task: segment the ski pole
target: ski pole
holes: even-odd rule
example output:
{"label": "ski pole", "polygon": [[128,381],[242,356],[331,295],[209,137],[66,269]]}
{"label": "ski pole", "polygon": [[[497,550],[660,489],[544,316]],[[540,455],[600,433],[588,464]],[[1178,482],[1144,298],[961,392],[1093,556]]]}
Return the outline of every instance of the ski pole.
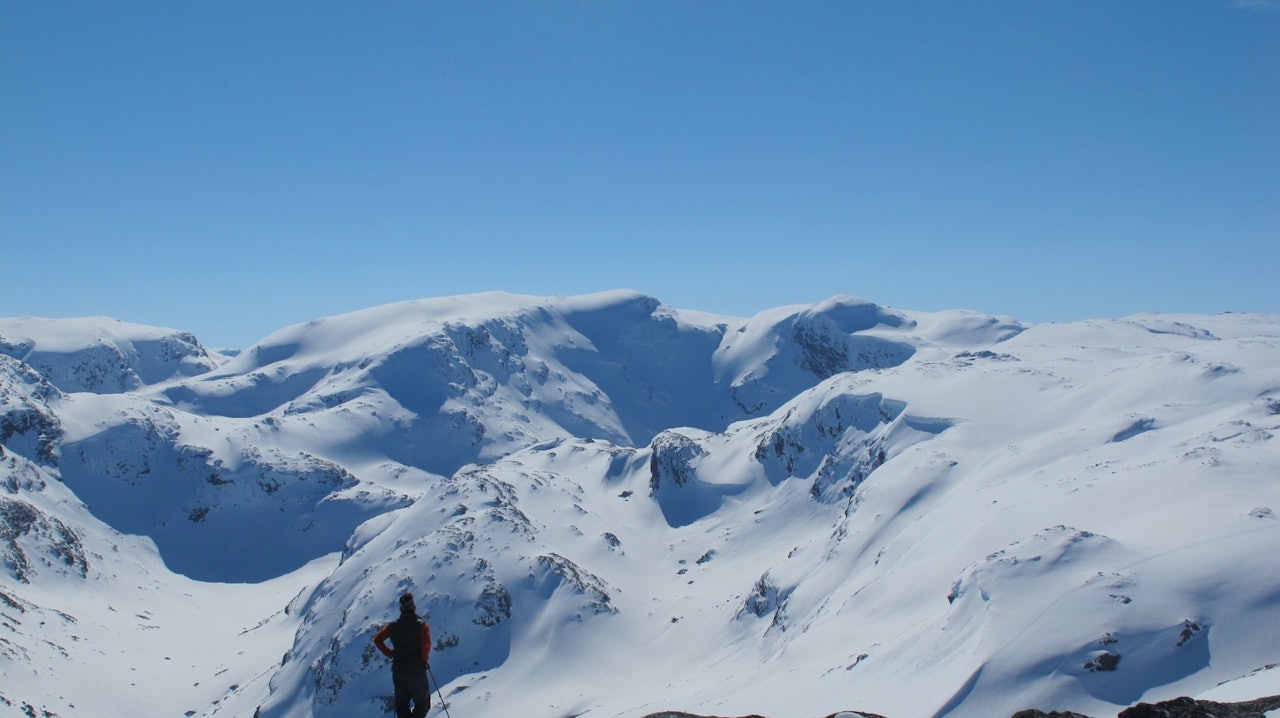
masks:
{"label": "ski pole", "polygon": [[444,708],[447,718],[451,718],[451,714],[449,713],[447,703],[446,703],[440,690],[440,683],[435,677],[433,672],[431,669],[429,664],[427,664],[427,670],[433,683],[435,683],[438,697],[439,697],[441,706]]}

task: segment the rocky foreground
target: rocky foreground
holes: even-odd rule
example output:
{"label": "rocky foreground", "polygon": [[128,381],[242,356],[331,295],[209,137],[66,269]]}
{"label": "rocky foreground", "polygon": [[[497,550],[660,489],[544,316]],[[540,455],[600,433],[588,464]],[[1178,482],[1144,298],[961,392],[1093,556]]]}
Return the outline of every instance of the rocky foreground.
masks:
{"label": "rocky foreground", "polygon": [[[1266,712],[1280,710],[1280,696],[1271,696],[1250,701],[1234,703],[1223,703],[1182,697],[1154,704],[1140,703],[1120,712],[1117,718],[1265,718]],[[1045,712],[1038,710],[1024,710],[1015,714],[1013,718],[1092,718],[1078,713],[1068,712]]]}
{"label": "rocky foreground", "polygon": [[[1266,712],[1280,710],[1280,696],[1272,696],[1238,703],[1223,703],[1182,697],[1154,704],[1141,703],[1121,711],[1116,718],[1266,718]],[[1031,709],[1017,712],[1012,718],[1095,718],[1074,712],[1046,711]],[[861,711],[847,711],[829,715],[822,718],[886,718],[882,715]],[[681,712],[661,712],[648,715],[644,718],[722,718],[715,716],[703,716]],[[754,714],[743,718],[768,718]]]}

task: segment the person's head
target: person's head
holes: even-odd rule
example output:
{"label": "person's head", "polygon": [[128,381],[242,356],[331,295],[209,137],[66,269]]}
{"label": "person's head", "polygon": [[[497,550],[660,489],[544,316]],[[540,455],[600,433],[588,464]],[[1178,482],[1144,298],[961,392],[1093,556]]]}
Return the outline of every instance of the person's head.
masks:
{"label": "person's head", "polygon": [[416,607],[412,593],[406,592],[399,597],[400,610],[402,615],[416,615]]}

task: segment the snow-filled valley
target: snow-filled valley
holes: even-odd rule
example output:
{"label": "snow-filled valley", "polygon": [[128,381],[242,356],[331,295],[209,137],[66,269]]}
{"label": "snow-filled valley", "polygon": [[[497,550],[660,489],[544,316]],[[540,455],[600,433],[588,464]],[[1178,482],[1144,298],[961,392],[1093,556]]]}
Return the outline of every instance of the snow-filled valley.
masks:
{"label": "snow-filled valley", "polygon": [[402,302],[287,327],[234,355],[207,350],[189,333],[102,319],[0,318],[0,714],[55,717],[116,715],[293,718],[389,714],[390,669],[370,640],[408,589],[433,628],[432,670],[453,717],[637,718],[661,711],[806,718],[859,709],[895,718],[1008,716],[1027,707],[1110,716],[1126,705],[1186,695],[1233,701],[1280,694],[1280,330],[1280,314],[1145,315],[1040,326],[963,311],[930,313],[890,309],[847,296],[738,318],[670,308],[652,297],[621,291],[555,299],[494,293]]}

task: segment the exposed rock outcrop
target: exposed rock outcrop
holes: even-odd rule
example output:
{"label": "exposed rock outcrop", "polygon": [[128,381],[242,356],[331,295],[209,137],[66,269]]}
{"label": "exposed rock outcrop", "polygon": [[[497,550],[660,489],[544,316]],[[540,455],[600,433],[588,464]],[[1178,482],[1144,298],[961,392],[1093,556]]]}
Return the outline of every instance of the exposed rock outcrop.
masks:
{"label": "exposed rock outcrop", "polygon": [[1223,703],[1182,697],[1154,704],[1141,703],[1119,713],[1119,718],[1263,718],[1266,712],[1280,709],[1280,696],[1271,696],[1250,701],[1235,703]]}
{"label": "exposed rock outcrop", "polygon": [[1056,711],[1046,712],[1033,709],[1020,711],[1014,714],[1013,718],[1092,718],[1089,716],[1069,711],[1063,712]]}
{"label": "exposed rock outcrop", "polygon": [[[718,715],[700,715],[693,713],[682,713],[677,710],[665,710],[661,713],[651,713],[643,718],[723,718]],[[868,713],[863,710],[841,710],[841,712],[823,716],[823,718],[885,718],[879,713]],[[753,714],[740,716],[740,718],[765,718],[764,715]]]}
{"label": "exposed rock outcrop", "polygon": [[[1280,696],[1271,696],[1243,702],[1225,703],[1182,697],[1153,704],[1141,703],[1119,712],[1118,718],[1264,718],[1266,712],[1280,709]],[[1046,712],[1039,710],[1024,710],[1014,714],[1013,718],[1089,718],[1091,717],[1071,712]]]}
{"label": "exposed rock outcrop", "polygon": [[[1265,718],[1266,712],[1280,709],[1280,696],[1272,696],[1238,703],[1225,703],[1182,697],[1154,704],[1141,703],[1121,711],[1116,718]],[[1083,714],[1067,711],[1044,711],[1036,709],[1027,709],[1015,713],[1011,718],[1092,718]],[[675,711],[666,711],[647,715],[643,718],[721,718],[716,716],[705,716]],[[843,711],[822,718],[886,718],[878,714],[861,711]],[[766,718],[755,713],[741,718]]]}

